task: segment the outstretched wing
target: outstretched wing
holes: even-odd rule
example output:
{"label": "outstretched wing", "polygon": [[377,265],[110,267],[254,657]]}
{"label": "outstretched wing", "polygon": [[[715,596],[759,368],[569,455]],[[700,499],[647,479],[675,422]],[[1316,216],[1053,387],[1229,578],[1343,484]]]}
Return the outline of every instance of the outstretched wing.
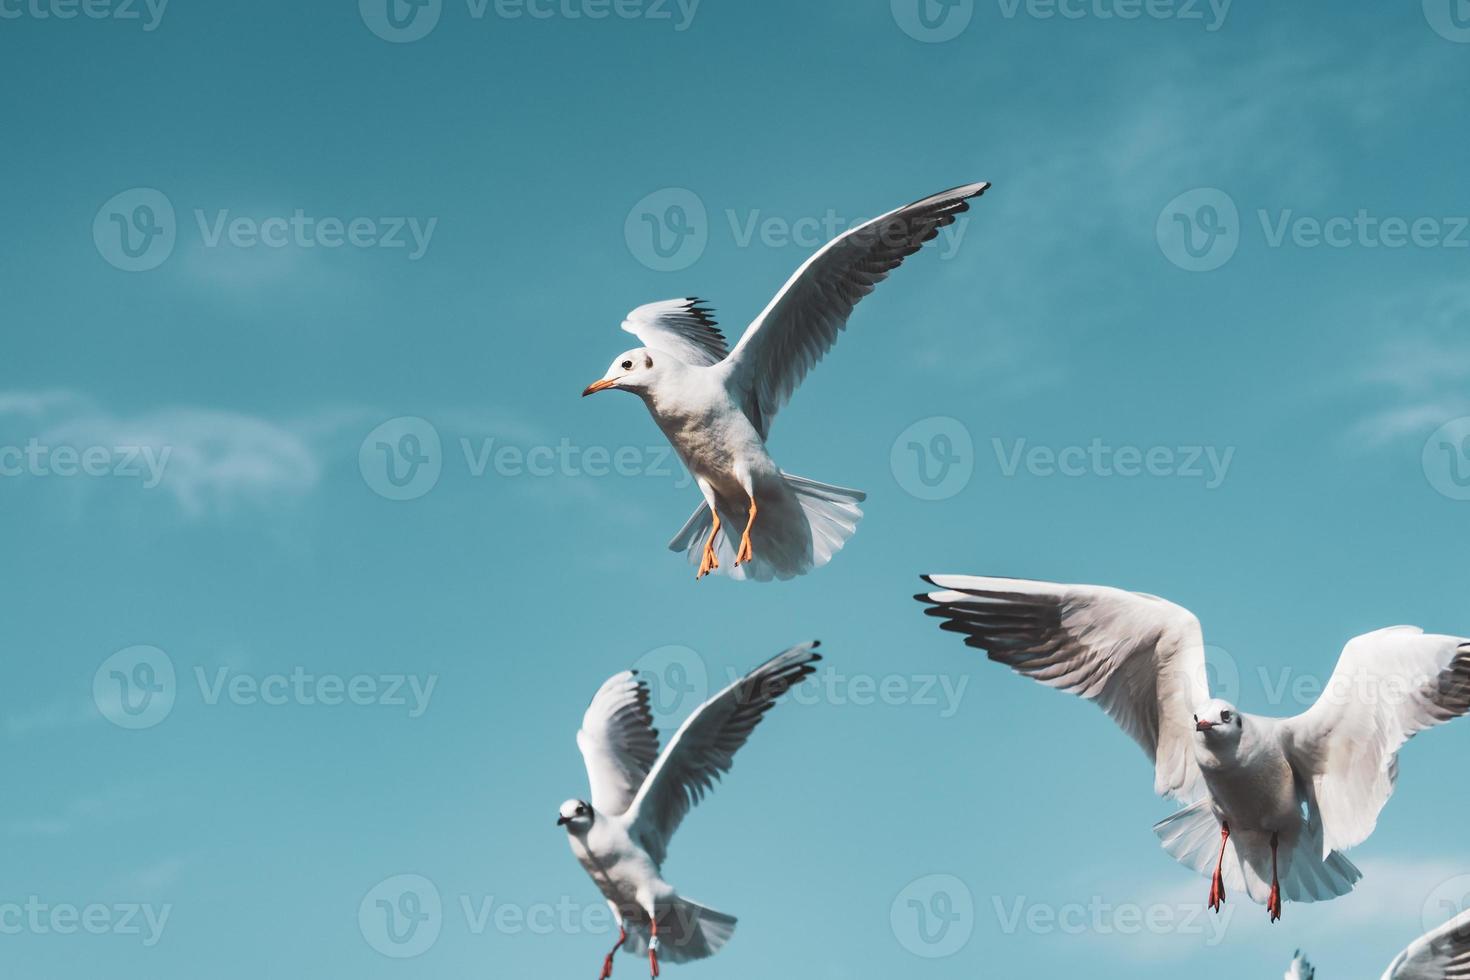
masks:
{"label": "outstretched wing", "polygon": [[729,686],[697,708],[670,741],[628,811],[629,832],[660,865],[666,856],[668,842],[687,813],[732,765],[734,753],[744,744],[763,716],[785,692],[814,671],[813,663],[822,659],[815,651],[819,644],[814,641],[784,651]]}
{"label": "outstretched wing", "polygon": [[622,325],[622,329],[634,335],[647,347],[663,351],[690,365],[710,366],[724,359],[728,354],[726,339],[718,328],[712,311],[704,301],[694,298],[682,298],[653,303],[638,307],[629,314]]}
{"label": "outstretched wing", "polygon": [[1416,627],[1394,627],[1363,635],[1349,641],[1323,694],[1307,712],[1283,722],[1287,747],[1298,775],[1309,781],[1325,827],[1324,851],[1345,850],[1362,842],[1373,832],[1379,813],[1392,794],[1397,774],[1397,751],[1416,733],[1470,711],[1470,639],[1426,634]]}
{"label": "outstretched wing", "polygon": [[1470,980],[1470,910],[1466,910],[1445,924],[1416,940],[1397,956],[1383,976],[1382,980]]}
{"label": "outstretched wing", "polygon": [[969,208],[968,200],[982,194],[990,185],[984,182],[962,186],[900,208],[842,234],[806,261],[747,330],[729,357],[732,387],[740,393],[743,410],[763,437],[769,433],[770,424],[808,372],[833,345],[857,303],[902,262]]}
{"label": "outstretched wing", "polygon": [[576,739],[588,773],[593,807],[601,813],[615,815],[625,812],[658,756],[659,745],[649,704],[650,688],[632,671],[625,671],[608,679],[599,690],[586,711]]}
{"label": "outstretched wing", "polygon": [[1192,803],[1198,796],[1201,776],[1192,751],[1193,713],[1209,697],[1202,633],[1196,616],[1181,607],[1156,597],[1107,587],[1068,585],[1014,579],[935,574],[924,579],[941,590],[915,597],[930,606],[926,613],[944,620],[941,629],[964,634],[966,645],[985,650],[989,658],[1048,685],[1095,702],[1143,748],[1156,767],[1155,791]]}

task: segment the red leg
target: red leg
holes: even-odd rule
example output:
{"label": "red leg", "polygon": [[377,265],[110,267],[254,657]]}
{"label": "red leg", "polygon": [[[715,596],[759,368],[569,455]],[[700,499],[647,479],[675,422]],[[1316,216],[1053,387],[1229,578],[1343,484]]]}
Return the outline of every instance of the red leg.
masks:
{"label": "red leg", "polygon": [[651,929],[651,936],[649,950],[649,956],[651,972],[652,978],[659,978],[659,969],[657,953],[658,945],[658,933],[656,915],[650,917]]}
{"label": "red leg", "polygon": [[1228,823],[1222,823],[1220,850],[1211,886],[1208,907],[1218,913],[1225,900],[1222,869],[1224,856],[1230,833]]}
{"label": "red leg", "polygon": [[1271,841],[1272,857],[1272,884],[1267,906],[1271,923],[1281,919],[1282,909],[1277,863],[1277,855],[1279,840],[1279,834],[1273,833]]}
{"label": "red leg", "polygon": [[612,976],[614,954],[625,944],[627,937],[625,929],[620,924],[620,934],[619,939],[611,951],[607,954],[599,980],[607,980]]}

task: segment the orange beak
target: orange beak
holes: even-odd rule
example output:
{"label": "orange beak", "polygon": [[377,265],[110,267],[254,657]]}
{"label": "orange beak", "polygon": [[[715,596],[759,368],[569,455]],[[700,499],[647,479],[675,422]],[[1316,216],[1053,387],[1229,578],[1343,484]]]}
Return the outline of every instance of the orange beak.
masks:
{"label": "orange beak", "polygon": [[616,380],[610,379],[604,379],[595,382],[588,386],[582,393],[582,397],[616,386]]}

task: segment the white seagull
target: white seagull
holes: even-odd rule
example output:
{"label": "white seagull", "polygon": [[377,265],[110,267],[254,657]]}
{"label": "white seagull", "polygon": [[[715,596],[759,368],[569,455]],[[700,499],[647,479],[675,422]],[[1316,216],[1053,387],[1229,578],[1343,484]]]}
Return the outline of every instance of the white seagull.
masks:
{"label": "white seagull", "polygon": [[[955,188],[890,212],[842,234],[807,260],[748,328],[732,352],[704,301],[690,298],[653,303],[633,310],[621,326],[645,345],[618,355],[603,378],[586,387],[583,396],[612,388],[637,393],[694,478],[705,500],[668,546],[698,566],[696,579],[716,570],[737,579],[788,579],[826,564],[855,531],[866,494],[786,474],[773,462],[765,446],[773,419],[808,372],[833,345],[857,303],[907,258],[954,221],[990,184],[982,182]],[[744,527],[737,546],[724,526]]]}
{"label": "white seagull", "polygon": [[764,715],[787,690],[815,671],[817,641],[790,648],[754,670],[701,705],[684,722],[661,754],[649,706],[649,686],[632,671],[620,672],[602,685],[586,712],[576,740],[585,760],[592,801],[570,800],[561,805],[557,824],[566,828],[573,853],[603,893],[619,922],[620,938],[605,958],[600,980],[610,977],[614,955],[621,947],[634,954],[648,953],[652,977],[659,977],[659,957],[677,963],[709,957],[732,936],[737,919],[680,896],[660,875],[668,844],[684,816],[731,767],[734,756]]}
{"label": "white seagull", "polygon": [[1395,786],[1399,749],[1413,734],[1470,711],[1470,639],[1425,634],[1417,628],[1399,626],[1370,633],[1349,641],[1321,698],[1305,713],[1287,719],[1249,715],[1209,695],[1201,626],[1192,612],[1158,597],[1106,587],[958,575],[923,576],[939,590],[916,596],[947,630],[965,634],[965,642],[1024,675],[1095,702],[1138,742],[1155,763],[1155,790],[1189,805],[1153,828],[1172,857],[1212,879],[1208,904],[1218,912],[1227,882],[1267,907],[1273,922],[1281,916],[1281,898],[1308,902],[1333,898],[1349,892],[1362,874],[1341,852],[1367,840]]}
{"label": "white seagull", "polygon": [[[1470,980],[1470,910],[1466,910],[1441,926],[1415,940],[1395,957],[1383,974],[1381,980]],[[1314,980],[1315,970],[1299,950],[1283,980]]]}

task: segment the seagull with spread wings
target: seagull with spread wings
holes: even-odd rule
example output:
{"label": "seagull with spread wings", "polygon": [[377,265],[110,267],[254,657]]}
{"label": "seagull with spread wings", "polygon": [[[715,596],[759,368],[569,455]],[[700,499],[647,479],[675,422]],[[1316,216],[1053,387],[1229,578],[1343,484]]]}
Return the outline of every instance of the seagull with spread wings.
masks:
{"label": "seagull with spread wings", "polygon": [[682,725],[661,754],[649,704],[650,687],[631,670],[617,674],[602,685],[586,712],[576,740],[585,760],[592,800],[570,800],[561,805],[557,824],[566,828],[573,853],[603,893],[620,924],[619,940],[605,958],[600,980],[611,976],[614,954],[620,949],[640,955],[647,950],[652,977],[659,977],[659,958],[678,963],[709,957],[731,938],[737,919],[684,898],[662,878],[661,869],[670,839],[686,814],[732,766],[734,753],[744,744],[760,720],[784,693],[815,671],[817,641],[789,649],[747,674],[698,707]]}
{"label": "seagull with spread wings", "polygon": [[[1415,940],[1397,955],[1383,974],[1381,980],[1470,980],[1470,910],[1466,910],[1444,924]],[[1298,950],[1283,980],[1315,980],[1315,970],[1303,954]]]}
{"label": "seagull with spread wings", "polygon": [[1267,907],[1272,921],[1280,918],[1282,899],[1309,902],[1334,898],[1350,891],[1361,874],[1342,852],[1367,840],[1394,789],[1400,748],[1416,733],[1470,711],[1470,641],[1402,626],[1379,630],[1349,641],[1323,694],[1308,711],[1287,719],[1244,714],[1226,701],[1209,697],[1202,629],[1194,614],[1162,598],[1105,587],[958,575],[923,576],[937,590],[915,596],[951,631],[1013,670],[1096,703],[1135,739],[1155,763],[1155,789],[1188,805],[1154,827],[1168,854],[1212,879],[1208,904],[1218,912],[1227,884]]}
{"label": "seagull with spread wings", "polygon": [[[730,351],[708,307],[700,299],[677,299],[646,305],[632,311],[621,326],[645,345],[618,355],[603,378],[586,387],[583,396],[614,389],[637,393],[692,475],[705,500],[670,543],[670,550],[687,554],[698,578],[715,571],[740,579],[788,579],[828,563],[855,531],[865,493],[786,474],[773,462],[765,446],[774,418],[815,363],[832,347],[858,302],[907,258],[954,221],[990,184],[981,182],[955,188],[898,209],[852,229],[827,244],[801,266]],[[727,528],[743,528],[737,542]]]}

